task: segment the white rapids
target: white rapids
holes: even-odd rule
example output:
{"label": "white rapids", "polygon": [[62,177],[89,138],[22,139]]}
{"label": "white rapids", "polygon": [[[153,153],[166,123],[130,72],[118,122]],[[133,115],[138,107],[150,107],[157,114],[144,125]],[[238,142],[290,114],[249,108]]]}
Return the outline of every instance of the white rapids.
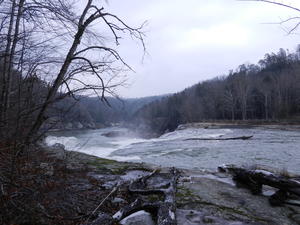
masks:
{"label": "white rapids", "polygon": [[[144,139],[134,136],[125,128],[112,127],[103,129],[60,132],[53,133],[48,136],[45,141],[49,146],[58,143],[65,145],[66,149],[82,152],[100,157],[122,161],[144,162],[161,166],[174,166],[179,168],[192,169],[204,169],[215,170],[220,164],[253,165],[262,165],[293,172],[300,173],[300,131],[295,131],[273,130],[269,129],[253,128],[237,129],[239,128],[225,129],[215,129],[193,128],[180,129],[163,135],[161,137],[152,139]],[[253,138],[246,140],[185,140],[191,138],[209,138],[245,136],[253,136]],[[111,131],[121,131],[122,136],[112,137],[105,137],[103,134]]]}

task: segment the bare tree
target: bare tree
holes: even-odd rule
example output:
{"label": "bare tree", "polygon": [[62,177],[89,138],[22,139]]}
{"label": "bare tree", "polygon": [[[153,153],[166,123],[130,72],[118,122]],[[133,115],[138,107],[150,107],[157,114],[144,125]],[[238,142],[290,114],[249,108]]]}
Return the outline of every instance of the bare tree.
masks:
{"label": "bare tree", "polygon": [[[142,29],[143,24],[136,28],[130,26],[117,16],[106,11],[100,2],[92,0],[81,1],[39,0],[4,0],[0,2],[1,6],[0,15],[1,19],[0,28],[0,37],[5,43],[0,45],[0,66],[1,90],[0,97],[1,133],[7,135],[7,130],[13,128],[8,121],[15,121],[16,114],[19,120],[29,120],[27,126],[22,128],[22,136],[26,136],[26,141],[30,142],[40,129],[46,118],[46,112],[50,105],[68,95],[76,98],[75,94],[88,93],[93,93],[105,101],[105,93],[114,94],[114,88],[123,83],[122,72],[131,69],[119,53],[118,48],[121,37],[129,36],[140,41],[141,45],[145,51]],[[38,101],[31,101],[37,93],[36,86],[44,80],[43,90]],[[26,97],[22,97],[25,87],[27,91]],[[14,84],[16,76],[19,80],[18,85]],[[21,103],[22,107],[16,110],[16,106]],[[35,104],[30,104],[25,107],[28,101]]]}
{"label": "bare tree", "polygon": [[230,111],[231,119],[233,122],[235,119],[235,111],[237,99],[232,89],[229,88],[225,90],[223,98],[224,103],[224,107],[226,111],[228,109]]}
{"label": "bare tree", "polygon": [[[285,3],[281,1],[260,0],[238,0],[241,1],[258,2],[266,3],[280,6],[281,7],[287,8],[292,10],[295,12],[300,13],[300,9],[297,7],[292,5],[290,2],[286,3]],[[293,22],[293,24],[287,31],[288,34],[290,34],[297,30],[299,28],[300,24],[300,16],[292,16],[294,17],[290,17],[279,22],[279,24],[283,24]]]}

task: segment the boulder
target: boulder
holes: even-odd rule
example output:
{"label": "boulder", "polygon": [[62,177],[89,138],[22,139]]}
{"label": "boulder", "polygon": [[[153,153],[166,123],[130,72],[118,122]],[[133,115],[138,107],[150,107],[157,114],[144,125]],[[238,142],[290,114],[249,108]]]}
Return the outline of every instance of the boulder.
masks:
{"label": "boulder", "polygon": [[112,201],[112,203],[126,203],[126,201],[125,200],[121,198],[115,197]]}
{"label": "boulder", "polygon": [[143,211],[139,211],[135,213],[134,213],[120,221],[120,224],[125,225],[155,225],[155,224],[152,218],[150,213],[146,213],[148,212],[141,210]]}

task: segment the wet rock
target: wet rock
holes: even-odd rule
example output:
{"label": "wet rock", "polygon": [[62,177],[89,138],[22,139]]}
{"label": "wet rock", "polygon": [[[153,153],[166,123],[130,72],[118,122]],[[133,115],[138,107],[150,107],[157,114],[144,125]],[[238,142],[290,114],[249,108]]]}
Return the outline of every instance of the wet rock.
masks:
{"label": "wet rock", "polygon": [[124,181],[131,181],[147,175],[151,173],[150,172],[141,170],[134,170],[126,172],[126,174],[122,175],[120,178]]}
{"label": "wet rock", "polygon": [[[210,219],[215,220],[215,222],[211,221],[211,224],[229,224],[233,225],[242,224],[265,224],[282,225],[280,224],[294,225],[298,224],[295,219],[291,218],[290,214],[299,214],[287,207],[271,207],[268,201],[268,197],[261,195],[252,195],[249,190],[237,188],[231,184],[227,183],[209,176],[197,176],[197,179],[193,179],[192,182],[188,180],[182,179],[178,185],[177,200],[177,205],[180,210],[189,210],[200,211],[203,213],[197,216],[185,215],[180,219],[185,218],[182,222],[178,221],[178,224],[208,224]],[[189,177],[194,177],[197,175],[191,174]],[[196,221],[201,221],[197,223]]]}
{"label": "wet rock", "polygon": [[125,200],[121,198],[115,197],[112,201],[112,203],[126,203],[126,201]]}
{"label": "wet rock", "polygon": [[121,220],[120,224],[125,225],[155,225],[155,224],[151,216],[151,214],[144,211],[139,211],[135,213],[134,213],[127,217],[122,220]]}

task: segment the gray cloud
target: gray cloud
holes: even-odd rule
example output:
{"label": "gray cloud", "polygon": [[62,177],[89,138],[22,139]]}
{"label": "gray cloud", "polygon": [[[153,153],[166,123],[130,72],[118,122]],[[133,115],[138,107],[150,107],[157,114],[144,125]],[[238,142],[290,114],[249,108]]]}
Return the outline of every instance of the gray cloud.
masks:
{"label": "gray cloud", "polygon": [[[299,35],[287,35],[283,28],[287,29],[293,25],[288,23],[286,27],[271,23],[278,22],[296,14],[291,10],[273,5],[256,2],[252,2],[229,0],[190,0],[186,1],[180,0],[131,0],[123,1],[111,0],[106,8],[123,18],[129,23],[137,26],[147,19],[148,25],[145,29],[147,35],[146,40],[148,55],[141,61],[143,53],[141,47],[137,49],[136,43],[124,39],[120,51],[129,64],[133,66],[136,72],[128,74],[130,87],[118,89],[121,95],[127,97],[136,97],[159,94],[177,92],[200,81],[224,74],[241,64],[247,62],[255,63],[267,53],[272,51],[277,52],[279,48],[294,50],[298,42]],[[291,3],[300,7],[299,1],[286,1]]]}

